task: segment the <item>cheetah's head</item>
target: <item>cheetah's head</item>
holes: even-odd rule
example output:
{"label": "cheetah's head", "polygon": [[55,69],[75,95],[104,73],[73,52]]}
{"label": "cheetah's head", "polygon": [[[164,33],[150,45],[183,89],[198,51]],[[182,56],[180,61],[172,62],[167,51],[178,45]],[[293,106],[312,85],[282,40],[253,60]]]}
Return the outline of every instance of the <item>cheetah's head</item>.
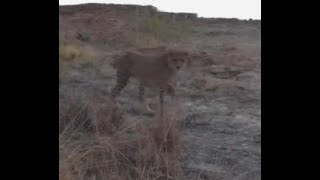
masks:
{"label": "cheetah's head", "polygon": [[186,65],[189,60],[189,53],[185,51],[171,50],[168,53],[168,66],[175,71],[178,72],[185,68]]}

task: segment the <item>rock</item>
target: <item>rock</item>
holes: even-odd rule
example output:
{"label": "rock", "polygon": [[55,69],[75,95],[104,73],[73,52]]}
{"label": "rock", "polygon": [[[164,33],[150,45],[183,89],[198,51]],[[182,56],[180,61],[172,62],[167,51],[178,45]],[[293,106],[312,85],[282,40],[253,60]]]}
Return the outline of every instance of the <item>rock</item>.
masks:
{"label": "rock", "polygon": [[214,75],[216,78],[227,79],[228,79],[232,78],[236,76],[240,73],[241,73],[241,69],[237,67],[232,66],[218,65],[212,65],[210,71],[210,73]]}
{"label": "rock", "polygon": [[76,38],[82,41],[87,42],[90,40],[90,34],[87,32],[81,32],[77,33],[77,34]]}

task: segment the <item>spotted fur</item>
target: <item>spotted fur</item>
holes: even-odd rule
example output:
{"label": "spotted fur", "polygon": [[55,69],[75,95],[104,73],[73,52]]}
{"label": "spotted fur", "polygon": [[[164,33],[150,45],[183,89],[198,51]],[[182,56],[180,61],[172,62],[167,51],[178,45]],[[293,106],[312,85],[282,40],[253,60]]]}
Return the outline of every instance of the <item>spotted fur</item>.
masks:
{"label": "spotted fur", "polygon": [[123,89],[127,84],[130,78],[135,78],[140,82],[139,89],[139,99],[144,102],[144,97],[145,87],[151,87],[159,89],[160,109],[162,113],[163,111],[164,94],[167,93],[174,96],[174,89],[172,81],[177,76],[178,72],[182,70],[187,62],[188,54],[187,52],[174,50],[165,50],[164,52],[152,54],[143,54],[136,52],[129,52],[116,58],[112,65],[116,70],[117,83],[111,92],[111,98],[115,101]]}

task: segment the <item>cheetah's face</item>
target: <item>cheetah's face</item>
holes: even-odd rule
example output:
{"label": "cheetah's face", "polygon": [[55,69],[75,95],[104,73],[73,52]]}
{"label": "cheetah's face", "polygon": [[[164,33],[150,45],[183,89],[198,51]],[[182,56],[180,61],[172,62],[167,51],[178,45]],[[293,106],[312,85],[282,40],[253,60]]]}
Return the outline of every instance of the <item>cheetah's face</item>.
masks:
{"label": "cheetah's face", "polygon": [[169,54],[168,59],[168,63],[169,67],[178,72],[182,70],[186,66],[189,56],[187,52],[179,51],[170,51]]}

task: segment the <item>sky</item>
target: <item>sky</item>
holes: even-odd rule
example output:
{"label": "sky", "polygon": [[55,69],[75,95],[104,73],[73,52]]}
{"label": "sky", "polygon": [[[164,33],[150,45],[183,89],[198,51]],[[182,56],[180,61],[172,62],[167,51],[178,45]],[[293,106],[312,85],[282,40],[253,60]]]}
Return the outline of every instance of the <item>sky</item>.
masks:
{"label": "sky", "polygon": [[250,19],[248,18],[257,19],[261,19],[261,0],[59,0],[59,5],[67,5],[89,3],[103,3],[110,4],[108,3],[117,4],[129,4],[150,5],[155,6],[158,10],[162,11],[171,12],[182,12],[197,13],[199,17],[213,17],[217,18],[220,17],[227,18]]}

